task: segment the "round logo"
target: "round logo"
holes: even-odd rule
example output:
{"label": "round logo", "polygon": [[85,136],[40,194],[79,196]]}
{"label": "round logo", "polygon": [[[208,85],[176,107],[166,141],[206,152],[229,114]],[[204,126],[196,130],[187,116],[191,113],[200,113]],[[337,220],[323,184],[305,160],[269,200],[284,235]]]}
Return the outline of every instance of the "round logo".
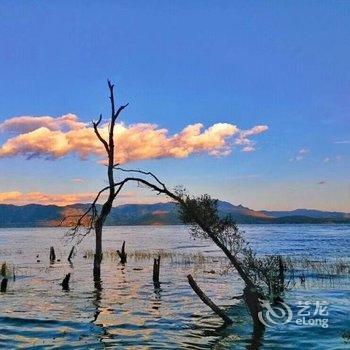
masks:
{"label": "round logo", "polygon": [[276,325],[281,325],[289,323],[292,319],[293,315],[291,308],[287,304],[283,302],[279,302],[272,304],[268,301],[259,299],[262,309],[258,314],[259,319],[265,326],[270,327]]}

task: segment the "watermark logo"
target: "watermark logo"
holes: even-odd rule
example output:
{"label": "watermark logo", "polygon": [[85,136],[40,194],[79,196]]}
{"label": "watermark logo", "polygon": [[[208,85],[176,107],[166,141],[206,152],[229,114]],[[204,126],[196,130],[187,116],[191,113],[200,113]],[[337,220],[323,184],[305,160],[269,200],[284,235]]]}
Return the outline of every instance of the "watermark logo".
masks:
{"label": "watermark logo", "polygon": [[260,322],[264,324],[265,326],[269,327],[280,324],[281,325],[291,322],[293,315],[291,308],[285,303],[281,301],[273,304],[266,300],[259,299],[260,303],[262,307],[262,311],[259,312],[258,315]]}
{"label": "watermark logo", "polygon": [[313,303],[309,301],[299,301],[296,306],[298,310],[293,313],[292,308],[287,304],[281,301],[274,303],[273,304],[266,300],[260,300],[260,302],[262,309],[259,313],[258,316],[261,323],[268,327],[287,324],[292,322],[298,326],[313,326],[317,327],[328,328],[328,311],[329,303],[325,301],[317,301]]}

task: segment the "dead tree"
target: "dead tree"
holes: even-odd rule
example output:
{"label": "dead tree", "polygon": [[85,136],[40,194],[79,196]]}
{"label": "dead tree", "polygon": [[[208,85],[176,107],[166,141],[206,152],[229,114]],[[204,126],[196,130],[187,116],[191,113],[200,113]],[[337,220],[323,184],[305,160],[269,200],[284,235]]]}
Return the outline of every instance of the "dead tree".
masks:
{"label": "dead tree", "polygon": [[113,173],[115,157],[114,134],[115,124],[120,114],[128,105],[128,104],[120,106],[116,111],[114,96],[114,85],[108,80],[108,85],[110,93],[111,112],[109,130],[108,140],[104,139],[99,130],[99,126],[102,120],[102,116],[101,114],[97,122],[93,122],[94,131],[97,137],[103,145],[106,151],[108,157],[107,174],[109,186],[109,192],[108,197],[102,207],[101,211],[96,215],[96,219],[94,220],[95,236],[95,243],[94,270],[94,276],[95,280],[100,279],[100,269],[102,258],[102,232],[105,221],[111,210],[115,198],[119,191],[115,189],[114,171]]}
{"label": "dead tree", "polygon": [[197,284],[191,275],[189,274],[187,277],[190,285],[194,291],[202,301],[214,311],[217,315],[223,319],[225,324],[228,325],[228,324],[232,324],[233,322],[222,309],[221,309],[205,294]]}
{"label": "dead tree", "polygon": [[[93,128],[96,136],[102,144],[106,152],[107,158],[107,172],[108,186],[107,186],[99,192],[95,200],[85,213],[80,216],[75,226],[71,230],[71,235],[77,235],[79,229],[82,225],[85,219],[90,218],[88,227],[83,235],[83,237],[90,233],[93,229],[95,232],[95,248],[93,274],[94,276],[95,285],[99,285],[101,271],[102,253],[102,235],[105,222],[112,208],[113,203],[120,190],[114,178],[115,154],[114,133],[116,122],[120,114],[129,104],[122,105],[117,109],[115,105],[114,92],[114,85],[108,80],[109,95],[111,110],[109,129],[107,139],[101,134],[99,129],[102,119],[102,115],[100,115],[98,120],[93,122]],[[97,211],[96,204],[101,194],[106,191],[108,191],[108,195],[100,211]]]}
{"label": "dead tree", "polygon": [[125,242],[124,240],[122,246],[121,251],[117,250],[117,253],[120,259],[120,262],[123,266],[127,261],[127,255],[125,251]]}

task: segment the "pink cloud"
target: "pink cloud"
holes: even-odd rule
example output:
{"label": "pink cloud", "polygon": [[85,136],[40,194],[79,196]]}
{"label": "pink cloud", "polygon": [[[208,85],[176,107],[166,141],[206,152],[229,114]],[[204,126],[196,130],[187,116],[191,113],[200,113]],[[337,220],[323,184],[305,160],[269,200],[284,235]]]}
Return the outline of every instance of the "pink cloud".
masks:
{"label": "pink cloud", "polygon": [[[0,192],[0,204],[6,204],[23,205],[35,203],[45,205],[57,205],[62,206],[80,203],[91,203],[96,196],[95,192],[91,192],[68,193],[58,194],[46,193],[38,191],[28,192],[22,192],[18,190],[13,190],[15,191]],[[166,197],[160,197],[148,193],[144,193],[134,190],[127,190],[118,196],[118,204],[135,203],[151,203],[166,202],[170,200]],[[102,201],[107,195],[107,193],[103,193],[100,198]]]}
{"label": "pink cloud", "polygon": [[33,203],[48,204],[63,205],[67,205],[76,203],[81,202],[91,202],[97,194],[93,193],[88,193],[66,194],[48,194],[40,192],[33,192],[23,193],[19,191],[11,191],[9,192],[0,192],[0,203],[12,204],[21,205]]}
{"label": "pink cloud", "polygon": [[[235,125],[227,123],[217,123],[205,129],[203,125],[199,123],[186,126],[181,132],[170,136],[166,128],[160,128],[154,124],[140,123],[128,125],[121,123],[116,125],[115,135],[117,147],[116,162],[123,163],[138,160],[164,158],[185,158],[192,154],[205,153],[214,156],[225,156],[231,153],[233,146],[239,147],[245,152],[255,151],[255,142],[249,138],[266,131],[268,127],[264,125],[256,126],[248,130],[241,130]],[[57,159],[75,152],[82,160],[94,155],[104,160],[105,154],[104,148],[95,136],[92,127],[88,124],[80,122],[74,114],[68,114],[58,118],[48,117],[17,117],[6,120],[0,124],[0,131],[17,134],[9,138],[0,148],[0,157],[24,156],[28,158],[35,157],[41,157]],[[106,139],[108,134],[108,124],[102,124],[100,131]]]}
{"label": "pink cloud", "polygon": [[50,130],[60,130],[61,128],[76,129],[83,127],[85,124],[78,121],[78,117],[73,114],[67,114],[56,118],[48,116],[40,116],[36,117],[30,116],[24,116],[14,117],[6,120],[2,123],[0,123],[0,132],[8,131],[12,133],[18,133],[18,134],[31,132],[42,127],[44,127]]}

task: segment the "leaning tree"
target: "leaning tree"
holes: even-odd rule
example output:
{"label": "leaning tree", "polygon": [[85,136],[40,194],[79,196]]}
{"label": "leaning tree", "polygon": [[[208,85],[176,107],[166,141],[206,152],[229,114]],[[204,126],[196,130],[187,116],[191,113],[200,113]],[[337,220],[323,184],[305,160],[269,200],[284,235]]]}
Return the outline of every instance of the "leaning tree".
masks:
{"label": "leaning tree", "polygon": [[[244,282],[243,297],[253,321],[253,337],[252,348],[258,347],[261,338],[264,332],[264,325],[258,320],[258,314],[261,310],[260,299],[269,299],[274,302],[280,300],[285,289],[283,260],[279,257],[273,256],[262,258],[257,257],[245,240],[232,218],[228,216],[222,217],[218,209],[218,202],[207,195],[196,197],[191,196],[181,189],[170,190],[155,174],[137,169],[124,169],[116,161],[116,153],[118,149],[115,145],[115,132],[116,123],[121,113],[129,104],[126,104],[116,108],[114,94],[114,85],[108,80],[108,86],[110,94],[111,114],[107,138],[101,131],[102,114],[93,125],[94,133],[105,149],[107,157],[107,169],[108,185],[100,190],[93,201],[79,218],[71,229],[70,234],[80,240],[93,231],[95,232],[95,248],[93,272],[95,284],[99,284],[101,271],[102,253],[102,240],[103,228],[115,200],[125,185],[132,182],[161,194],[165,195],[178,204],[179,216],[184,224],[189,225],[191,233],[196,236],[209,239],[219,247]],[[117,171],[125,175],[122,180],[116,181],[114,176]],[[107,197],[101,207],[97,205],[101,197],[107,193]]]}

